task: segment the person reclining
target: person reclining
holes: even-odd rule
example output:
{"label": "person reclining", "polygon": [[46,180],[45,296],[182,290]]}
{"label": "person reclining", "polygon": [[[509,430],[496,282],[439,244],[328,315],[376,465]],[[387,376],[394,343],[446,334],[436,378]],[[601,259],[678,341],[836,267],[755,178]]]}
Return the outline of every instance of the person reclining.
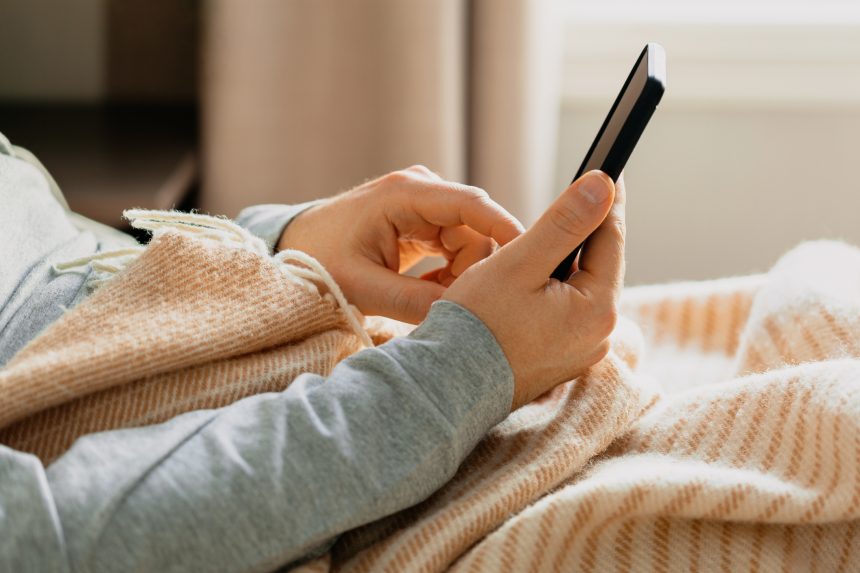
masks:
{"label": "person reclining", "polygon": [[[0,445],[0,570],[270,570],[325,551],[341,533],[420,502],[444,484],[487,431],[511,412],[599,361],[607,354],[624,273],[624,188],[599,172],[590,172],[572,184],[528,232],[481,189],[446,181],[424,167],[417,166],[383,176],[335,197],[297,206],[272,205],[247,208],[236,220],[276,249],[299,249],[316,258],[330,271],[351,303],[367,315],[381,315],[420,324],[413,333],[344,359],[327,377],[304,373],[283,392],[253,396],[213,412],[190,412],[163,424],[87,435],[47,468],[34,456]],[[85,274],[54,274],[51,264],[115,247],[118,240],[96,229],[83,230],[27,154],[0,137],[0,261],[0,366],[86,295]],[[565,283],[548,278],[557,263],[590,234],[578,271]],[[426,255],[444,255],[446,266],[419,279],[399,274]],[[152,456],[152,440],[180,443],[166,456]],[[84,453],[96,449],[104,462],[93,468]]]}

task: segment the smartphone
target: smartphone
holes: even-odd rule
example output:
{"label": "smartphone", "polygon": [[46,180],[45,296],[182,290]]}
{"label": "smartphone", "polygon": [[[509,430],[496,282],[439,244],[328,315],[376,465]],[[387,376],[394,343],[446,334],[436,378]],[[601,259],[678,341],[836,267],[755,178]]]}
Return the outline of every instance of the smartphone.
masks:
{"label": "smartphone", "polygon": [[[613,181],[617,180],[658,104],[666,88],[666,56],[663,47],[655,43],[648,43],[639,56],[595,138],[573,180],[574,181],[590,170],[599,169],[608,175]],[[561,281],[567,280],[570,276],[573,265],[584,243],[576,247],[556,268],[551,276]]]}

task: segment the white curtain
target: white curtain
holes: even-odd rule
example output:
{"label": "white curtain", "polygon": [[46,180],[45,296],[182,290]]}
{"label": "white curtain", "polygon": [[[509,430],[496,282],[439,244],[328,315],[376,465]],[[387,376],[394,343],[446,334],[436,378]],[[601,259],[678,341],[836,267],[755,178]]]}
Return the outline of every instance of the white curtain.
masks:
{"label": "white curtain", "polygon": [[245,205],[263,202],[297,202],[338,192],[382,173],[421,162],[446,177],[479,185],[526,223],[538,216],[550,194],[554,171],[561,68],[560,25],[556,0],[212,0],[206,4],[203,93],[203,206],[210,212],[234,215]]}

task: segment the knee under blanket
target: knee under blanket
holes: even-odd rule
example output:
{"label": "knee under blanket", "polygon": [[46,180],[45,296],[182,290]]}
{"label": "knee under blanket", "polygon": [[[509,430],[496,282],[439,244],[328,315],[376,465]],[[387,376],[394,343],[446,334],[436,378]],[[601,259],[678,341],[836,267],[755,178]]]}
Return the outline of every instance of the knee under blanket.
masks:
{"label": "knee under blanket", "polygon": [[[840,243],[808,243],[787,254],[767,275],[627,289],[610,356],[583,375],[513,413],[486,436],[449,483],[422,504],[343,535],[328,555],[302,567],[309,571],[497,571],[501,570],[612,571],[853,571],[860,560],[860,251]],[[326,273],[302,256],[290,264],[273,260],[253,238],[225,221],[160,213],[134,213],[135,225],[155,231],[150,246],[119,264],[94,261],[94,267],[114,277],[25,348],[0,373],[0,442],[52,460],[79,435],[105,429],[155,423],[191,409],[217,407],[254,393],[282,389],[302,370],[322,373],[369,341]],[[364,322],[377,344],[402,331],[384,321]]]}

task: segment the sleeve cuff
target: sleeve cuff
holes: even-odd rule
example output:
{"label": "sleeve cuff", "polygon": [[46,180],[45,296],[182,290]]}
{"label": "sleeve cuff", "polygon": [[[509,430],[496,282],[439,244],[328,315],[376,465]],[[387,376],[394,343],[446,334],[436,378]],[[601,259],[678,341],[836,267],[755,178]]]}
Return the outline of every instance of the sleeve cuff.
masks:
{"label": "sleeve cuff", "polygon": [[252,206],[245,209],[240,213],[235,222],[257,236],[264,240],[270,252],[274,252],[276,246],[286,226],[297,216],[306,210],[323,202],[326,199],[320,199],[294,205],[267,204]]}
{"label": "sleeve cuff", "polygon": [[[442,300],[434,303],[426,319],[407,338],[426,347],[427,352],[420,361],[400,360],[401,364],[422,387],[427,395],[457,430],[457,442],[463,456],[472,449],[488,430],[508,416],[513,398],[514,377],[506,356],[494,336],[482,321],[467,309],[453,302]],[[420,368],[411,368],[412,364],[421,364]]]}

